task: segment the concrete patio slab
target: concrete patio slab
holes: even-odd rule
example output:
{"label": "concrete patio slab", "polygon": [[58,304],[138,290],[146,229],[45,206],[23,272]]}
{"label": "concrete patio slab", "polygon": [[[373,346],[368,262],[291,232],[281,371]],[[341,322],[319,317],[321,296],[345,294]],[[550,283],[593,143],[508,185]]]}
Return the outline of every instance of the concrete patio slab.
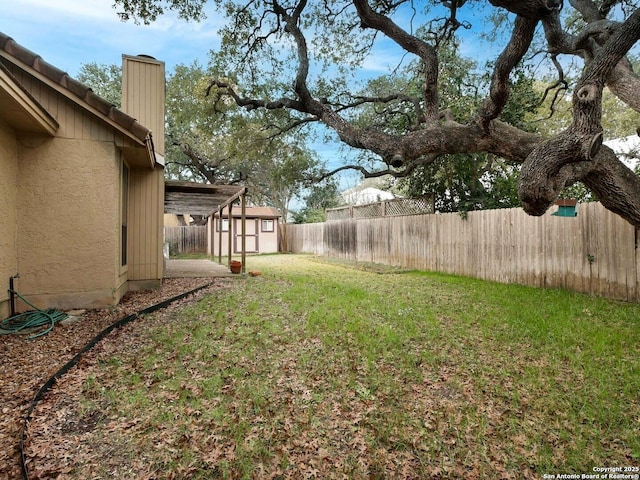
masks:
{"label": "concrete patio slab", "polygon": [[188,260],[186,259],[174,260],[168,259],[165,264],[164,275],[165,278],[182,278],[186,277],[195,278],[202,278],[233,277],[238,275],[232,274],[226,265],[221,265],[209,260],[203,259]]}

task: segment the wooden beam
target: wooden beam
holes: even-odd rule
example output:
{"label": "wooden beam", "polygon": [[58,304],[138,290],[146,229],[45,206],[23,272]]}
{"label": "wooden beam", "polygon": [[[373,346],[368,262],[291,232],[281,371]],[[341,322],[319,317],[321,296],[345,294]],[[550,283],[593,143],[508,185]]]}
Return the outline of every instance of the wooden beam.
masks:
{"label": "wooden beam", "polygon": [[222,209],[237,199],[246,192],[246,187],[234,185],[221,185],[201,184],[192,182],[174,181],[165,181],[165,213],[182,214],[190,214],[208,216],[212,215],[217,211]]}
{"label": "wooden beam", "polygon": [[241,212],[242,234],[241,243],[242,269],[242,273],[246,273],[246,195],[243,193],[241,197]]}
{"label": "wooden beam", "polygon": [[231,259],[232,255],[232,232],[233,228],[232,221],[232,210],[233,204],[229,204],[228,207],[228,264],[229,268],[230,268]]}

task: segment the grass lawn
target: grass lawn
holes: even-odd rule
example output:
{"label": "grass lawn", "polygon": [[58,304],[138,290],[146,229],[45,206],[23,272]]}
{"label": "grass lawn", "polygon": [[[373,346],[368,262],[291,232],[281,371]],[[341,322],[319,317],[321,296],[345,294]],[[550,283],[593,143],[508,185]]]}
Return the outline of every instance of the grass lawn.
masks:
{"label": "grass lawn", "polygon": [[[235,282],[233,288],[169,313],[155,314],[161,321],[144,320],[135,327],[149,337],[136,340],[136,348],[114,346],[68,379],[67,396],[77,386],[78,397],[63,406],[92,427],[70,433],[78,436],[67,478],[435,478],[452,479],[543,478],[543,474],[593,474],[594,467],[640,467],[640,307],[561,291],[497,284],[453,276],[360,265],[296,255],[249,257],[248,269],[263,271],[261,276]],[[50,437],[59,446],[65,438]]]}
{"label": "grass lawn", "polygon": [[219,258],[216,256],[211,256],[204,253],[178,253],[170,255],[170,259],[174,260],[178,260],[182,259],[186,260],[199,259],[217,260]]}

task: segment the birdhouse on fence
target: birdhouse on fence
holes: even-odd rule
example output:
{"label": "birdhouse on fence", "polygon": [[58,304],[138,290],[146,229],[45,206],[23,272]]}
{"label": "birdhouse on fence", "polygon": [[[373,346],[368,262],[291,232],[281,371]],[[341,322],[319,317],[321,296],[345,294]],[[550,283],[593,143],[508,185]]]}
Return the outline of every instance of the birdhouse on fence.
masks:
{"label": "birdhouse on fence", "polygon": [[554,203],[558,206],[558,210],[552,214],[553,216],[568,217],[577,217],[577,200],[573,199],[559,199]]}

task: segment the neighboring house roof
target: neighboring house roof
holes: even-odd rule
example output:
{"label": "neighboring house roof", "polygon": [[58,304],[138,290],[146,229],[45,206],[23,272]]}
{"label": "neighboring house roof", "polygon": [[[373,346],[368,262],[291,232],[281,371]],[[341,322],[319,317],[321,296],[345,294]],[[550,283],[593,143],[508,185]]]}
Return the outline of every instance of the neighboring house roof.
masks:
{"label": "neighboring house roof", "polygon": [[371,187],[368,187],[360,189],[357,188],[348,190],[342,193],[342,197],[347,204],[354,205],[359,205],[394,199],[396,196],[390,192]]}
{"label": "neighboring house roof", "polygon": [[[46,62],[39,56],[17,43],[10,37],[0,31],[0,63],[9,62],[19,67],[50,86],[77,104],[105,121],[137,143],[151,148],[151,131],[140,123],[134,118],[121,111],[112,104],[95,94],[91,89],[71,77],[65,72]],[[7,69],[3,67],[2,72],[7,73]]]}
{"label": "neighboring house roof", "polygon": [[633,169],[638,164],[640,157],[640,137],[637,135],[632,135],[626,137],[618,138],[606,141],[604,144],[610,147],[619,157],[621,161],[630,168]]}
{"label": "neighboring house roof", "polygon": [[[245,207],[245,216],[249,218],[262,218],[273,219],[281,217],[280,212],[276,208],[270,207]],[[241,217],[242,212],[240,207],[234,207],[232,210],[232,217]],[[226,210],[223,214],[224,218],[226,215]],[[217,212],[214,217],[218,217]]]}

